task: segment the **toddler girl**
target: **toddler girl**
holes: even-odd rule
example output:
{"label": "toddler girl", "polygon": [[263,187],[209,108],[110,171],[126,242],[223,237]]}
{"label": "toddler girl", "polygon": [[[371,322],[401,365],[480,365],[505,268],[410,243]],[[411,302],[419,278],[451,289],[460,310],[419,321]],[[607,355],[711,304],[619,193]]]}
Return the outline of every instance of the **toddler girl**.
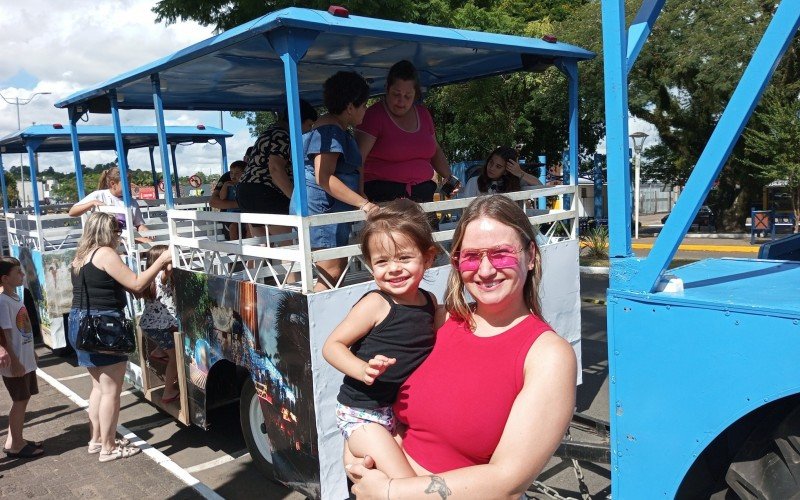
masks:
{"label": "toddler girl", "polygon": [[[151,285],[143,294],[145,301],[144,310],[139,322],[140,327],[145,335],[154,342],[167,356],[167,362],[164,379],[165,384],[162,395],[161,402],[165,404],[178,400],[179,392],[176,386],[177,380],[177,370],[175,354],[174,332],[178,330],[178,323],[174,301],[171,281],[172,265],[168,263],[164,270],[160,271]],[[168,250],[168,245],[155,245],[144,255],[147,267],[153,265],[164,252]]]}
{"label": "toddler girl", "polygon": [[419,288],[425,270],[431,267],[437,251],[427,215],[414,201],[399,199],[369,213],[361,237],[361,250],[372,270],[378,289],[365,294],[327,339],[322,351],[326,361],[346,375],[338,396],[337,423],[353,455],[363,457],[368,449],[378,468],[391,478],[415,476],[403,452],[394,440],[395,421],[392,409],[399,387],[430,353],[434,345],[437,306],[435,296]]}

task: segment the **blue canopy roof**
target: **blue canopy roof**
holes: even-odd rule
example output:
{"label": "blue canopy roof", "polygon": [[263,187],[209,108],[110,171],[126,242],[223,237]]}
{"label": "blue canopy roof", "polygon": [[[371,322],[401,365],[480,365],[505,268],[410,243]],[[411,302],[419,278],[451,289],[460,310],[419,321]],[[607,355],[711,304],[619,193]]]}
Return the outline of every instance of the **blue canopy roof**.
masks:
{"label": "blue canopy roof", "polygon": [[108,91],[117,90],[120,109],[153,109],[151,74],[160,76],[164,109],[251,111],[276,110],[285,107],[284,66],[275,48],[288,33],[294,39],[307,39],[310,44],[298,63],[299,92],[302,97],[316,105],[322,104],[322,83],[337,70],[355,70],[370,82],[372,95],[384,93],[387,70],[397,61],[408,58],[419,70],[422,87],[429,87],[522,70],[539,71],[559,61],[592,59],[595,53],[568,44],[524,37],[420,25],[355,16],[343,18],[321,11],[297,8],[288,8],[263,16],[151,63],[74,94],[56,103],[57,107],[77,106],[83,111],[110,112]]}
{"label": "blue canopy roof", "polygon": [[[0,153],[27,153],[26,144],[31,140],[43,140],[36,152],[61,152],[72,151],[70,128],[57,125],[34,125],[23,130],[15,132],[0,139]],[[234,134],[218,128],[193,126],[167,126],[166,130],[167,140],[169,144],[192,143],[204,143],[212,140],[230,137]],[[106,150],[116,150],[113,126],[77,126],[79,146],[82,151]],[[158,146],[157,128],[153,126],[122,126],[123,141],[128,149],[132,149],[153,146]]]}

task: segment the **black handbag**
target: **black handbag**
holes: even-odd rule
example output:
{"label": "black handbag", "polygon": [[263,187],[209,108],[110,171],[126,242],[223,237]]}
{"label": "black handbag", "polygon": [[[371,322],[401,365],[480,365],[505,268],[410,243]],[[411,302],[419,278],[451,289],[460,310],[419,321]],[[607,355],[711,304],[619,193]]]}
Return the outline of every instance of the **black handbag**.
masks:
{"label": "black handbag", "polygon": [[[115,355],[126,355],[134,352],[136,346],[133,322],[122,315],[120,317],[104,314],[90,314],[89,296],[84,273],[85,264],[79,271],[82,275],[82,282],[87,302],[86,315],[80,320],[77,337],[77,348],[88,352]],[[93,259],[94,253],[89,261]]]}

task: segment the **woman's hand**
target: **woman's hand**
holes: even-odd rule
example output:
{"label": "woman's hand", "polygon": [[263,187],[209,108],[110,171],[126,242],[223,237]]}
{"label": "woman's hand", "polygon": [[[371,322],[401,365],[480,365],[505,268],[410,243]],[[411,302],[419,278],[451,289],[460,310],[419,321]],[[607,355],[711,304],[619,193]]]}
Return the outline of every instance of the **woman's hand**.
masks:
{"label": "woman's hand", "polygon": [[522,169],[517,161],[512,159],[506,160],[506,170],[516,177],[520,178],[526,173]]}
{"label": "woman's hand", "polygon": [[365,202],[360,208],[360,210],[361,210],[368,214],[374,210],[375,210],[379,207],[377,205],[369,201]]}
{"label": "woman's hand", "polygon": [[345,443],[344,461],[345,459],[345,472],[349,479],[355,484],[359,483],[362,478],[361,469],[357,469],[355,472],[351,469],[357,465],[367,470],[375,468],[375,461],[371,456],[367,455],[363,459],[354,457],[349,451]]}
{"label": "woman's hand", "polygon": [[375,469],[369,469],[360,464],[356,464],[349,467],[348,473],[361,478],[350,490],[355,495],[357,499],[370,500],[383,500],[389,498],[389,493],[390,479],[383,473]]}
{"label": "woman's hand", "polygon": [[166,265],[171,267],[172,261],[172,248],[171,246],[159,256],[157,262],[159,269],[164,268]]}

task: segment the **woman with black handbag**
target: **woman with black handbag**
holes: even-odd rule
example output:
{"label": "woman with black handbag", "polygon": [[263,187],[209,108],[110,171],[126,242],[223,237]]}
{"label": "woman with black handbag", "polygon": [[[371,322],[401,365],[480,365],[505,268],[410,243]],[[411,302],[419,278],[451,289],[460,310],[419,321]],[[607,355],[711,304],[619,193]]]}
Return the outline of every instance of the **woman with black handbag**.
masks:
{"label": "woman with black handbag", "polygon": [[130,457],[141,451],[123,439],[115,440],[120,406],[120,396],[129,353],[136,347],[132,344],[133,324],[125,318],[126,290],[138,295],[147,288],[162,268],[171,262],[171,252],[165,252],[156,263],[137,276],[121,259],[117,251],[122,230],[113,214],[95,212],[88,218],[72,264],[73,301],[69,319],[69,339],[78,356],[78,365],[87,367],[92,380],[93,386],[89,401],[90,437],[88,453],[99,453],[99,461],[104,462]]}

